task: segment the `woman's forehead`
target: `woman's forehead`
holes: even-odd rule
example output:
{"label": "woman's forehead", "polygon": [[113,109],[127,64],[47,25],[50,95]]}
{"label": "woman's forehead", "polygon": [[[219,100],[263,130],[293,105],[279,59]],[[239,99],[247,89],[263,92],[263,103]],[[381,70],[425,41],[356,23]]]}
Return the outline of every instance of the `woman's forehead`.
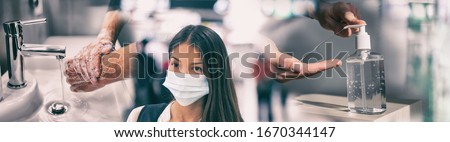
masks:
{"label": "woman's forehead", "polygon": [[173,49],[171,53],[172,55],[170,56],[177,58],[177,59],[188,58],[188,59],[190,58],[192,59],[197,58],[201,59],[201,52],[196,48],[194,44],[189,44],[183,43]]}

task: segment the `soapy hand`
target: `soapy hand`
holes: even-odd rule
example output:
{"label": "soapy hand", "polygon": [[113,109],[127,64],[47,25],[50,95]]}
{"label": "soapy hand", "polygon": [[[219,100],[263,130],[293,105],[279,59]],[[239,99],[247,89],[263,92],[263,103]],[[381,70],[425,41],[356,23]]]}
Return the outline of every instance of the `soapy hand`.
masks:
{"label": "soapy hand", "polygon": [[356,8],[350,3],[338,2],[336,3],[320,3],[318,8],[316,11],[315,19],[317,19],[323,28],[334,31],[335,34],[342,37],[347,37],[351,36],[353,32],[357,32],[360,30],[357,28],[351,28],[341,31],[345,26],[350,25],[358,25],[365,24],[367,23],[359,18],[359,14]]}
{"label": "soapy hand", "polygon": [[78,68],[75,62],[76,62],[77,59],[71,59],[66,62],[66,69],[64,73],[66,77],[66,82],[70,84],[71,85],[70,89],[74,92],[88,92],[96,90],[96,89],[104,87],[107,84],[101,83],[103,82],[99,80],[95,82],[95,84],[89,81],[86,81],[82,75],[82,74],[77,72],[76,69],[77,68]]}
{"label": "soapy hand", "polygon": [[277,82],[283,83],[291,80],[300,79],[306,77],[311,76],[326,70],[336,67],[340,66],[342,64],[341,60],[337,59],[334,59],[326,60],[314,63],[304,63],[294,57],[291,56],[287,54],[282,54],[279,58],[271,60],[270,61],[270,68],[271,72],[275,74],[275,78]]}
{"label": "soapy hand", "polygon": [[[74,71],[78,75],[74,76],[68,76],[68,78],[72,77],[81,77],[83,82],[89,82],[95,85],[98,83],[98,78],[100,77],[101,69],[101,57],[104,55],[108,54],[114,50],[113,45],[113,44],[110,40],[104,39],[97,39],[97,40],[84,47],[83,48],[73,59],[66,62],[67,65],[66,72]],[[67,62],[71,62],[70,64]]]}
{"label": "soapy hand", "polygon": [[123,80],[125,72],[129,73],[129,70],[125,70],[122,67],[124,63],[122,58],[123,56],[124,50],[123,48],[109,54],[99,57],[99,61],[98,66],[101,70],[99,74],[95,83],[93,83],[90,81],[86,81],[81,74],[76,71],[77,66],[76,59],[71,59],[66,62],[66,69],[64,73],[66,77],[66,82],[71,85],[70,89],[74,92],[88,92],[96,90],[105,86],[111,83],[118,81]]}

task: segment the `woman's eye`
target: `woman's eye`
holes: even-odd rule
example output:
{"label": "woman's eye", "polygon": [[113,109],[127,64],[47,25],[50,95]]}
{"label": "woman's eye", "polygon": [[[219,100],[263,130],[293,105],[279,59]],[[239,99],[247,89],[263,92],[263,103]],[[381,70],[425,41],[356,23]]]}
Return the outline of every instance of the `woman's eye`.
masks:
{"label": "woman's eye", "polygon": [[175,67],[179,67],[179,64],[177,63],[172,63],[172,66]]}
{"label": "woman's eye", "polygon": [[193,67],[193,70],[197,72],[202,72],[202,68],[200,67]]}

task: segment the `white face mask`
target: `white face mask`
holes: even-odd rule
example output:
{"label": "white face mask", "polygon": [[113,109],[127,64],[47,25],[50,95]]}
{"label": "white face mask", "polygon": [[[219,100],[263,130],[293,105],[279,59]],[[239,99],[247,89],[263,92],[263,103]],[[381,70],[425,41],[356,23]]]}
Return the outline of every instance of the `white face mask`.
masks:
{"label": "white face mask", "polygon": [[207,79],[205,75],[200,75],[186,74],[178,73],[171,71],[167,70],[167,75],[165,80],[166,81],[162,84],[169,89],[178,103],[183,106],[187,106],[193,103],[204,96],[209,93],[209,87]]}

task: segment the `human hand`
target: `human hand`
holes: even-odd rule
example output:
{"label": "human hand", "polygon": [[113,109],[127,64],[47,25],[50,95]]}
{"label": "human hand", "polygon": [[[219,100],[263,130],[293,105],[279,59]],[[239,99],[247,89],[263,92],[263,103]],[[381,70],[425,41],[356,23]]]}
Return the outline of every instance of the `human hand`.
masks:
{"label": "human hand", "polygon": [[94,85],[92,82],[84,80],[81,74],[77,73],[74,66],[76,66],[75,63],[75,59],[71,59],[66,62],[66,69],[64,73],[66,77],[66,81],[71,87],[70,86],[71,91],[76,92],[90,92],[101,88],[111,83],[121,80],[122,78],[120,77],[122,72],[121,66],[111,66],[111,64],[117,64],[119,60],[114,60],[114,56],[108,56],[112,54],[108,55],[104,56],[103,55],[102,60],[108,62],[101,62],[102,64],[102,70],[99,77],[97,82]]}
{"label": "human hand", "polygon": [[[101,57],[104,55],[108,54],[114,50],[114,48],[113,44],[110,40],[106,39],[97,39],[97,40],[82,48],[82,50],[78,52],[78,54],[71,61],[72,64],[68,65],[66,71],[69,70],[73,71],[82,78],[84,82],[89,82],[95,85],[98,83],[98,78],[100,77],[101,69]],[[76,76],[70,76],[69,74],[68,78],[73,78]]]}
{"label": "human hand", "polygon": [[317,10],[316,11],[315,19],[317,19],[322,27],[326,29],[334,31],[335,34],[342,37],[348,37],[352,35],[354,33],[359,31],[359,28],[350,28],[345,30],[341,30],[346,26],[349,25],[362,24],[366,24],[366,22],[360,19],[360,17],[356,7],[355,7],[350,3],[338,2],[336,3],[320,3]]}
{"label": "human hand", "polygon": [[291,56],[287,54],[283,53],[281,56],[276,59],[274,59],[270,60],[270,69],[273,74],[274,74],[275,80],[281,83],[287,82],[293,80],[300,79],[306,77],[311,76],[326,70],[336,67],[340,66],[342,64],[341,60],[337,59],[326,60],[314,63],[304,63],[294,57]]}
{"label": "human hand", "polygon": [[98,81],[94,84],[88,80],[88,81],[83,78],[81,73],[78,73],[76,70],[77,66],[75,64],[76,59],[71,59],[66,62],[66,69],[64,73],[64,74],[66,77],[66,82],[69,83],[71,91],[76,92],[88,92],[93,91],[100,88],[104,87],[107,84],[105,84],[101,81],[103,83],[98,83],[100,82]]}
{"label": "human hand", "polygon": [[[122,80],[126,77],[130,76],[126,74],[130,74],[132,69],[134,68],[134,62],[131,63],[129,68],[124,67],[125,62],[123,57],[125,56],[125,50],[128,50],[134,52],[136,51],[136,44],[130,44],[130,46],[124,47],[106,55],[100,57],[98,66],[101,68],[101,72],[99,74],[98,80],[95,84],[88,80],[86,81],[80,73],[76,71],[77,66],[76,61],[78,59],[70,59],[66,61],[66,68],[64,74],[66,77],[66,82],[71,85],[70,89],[74,92],[88,92],[96,90],[114,82]],[[129,56],[134,56],[132,55],[126,55]]]}

